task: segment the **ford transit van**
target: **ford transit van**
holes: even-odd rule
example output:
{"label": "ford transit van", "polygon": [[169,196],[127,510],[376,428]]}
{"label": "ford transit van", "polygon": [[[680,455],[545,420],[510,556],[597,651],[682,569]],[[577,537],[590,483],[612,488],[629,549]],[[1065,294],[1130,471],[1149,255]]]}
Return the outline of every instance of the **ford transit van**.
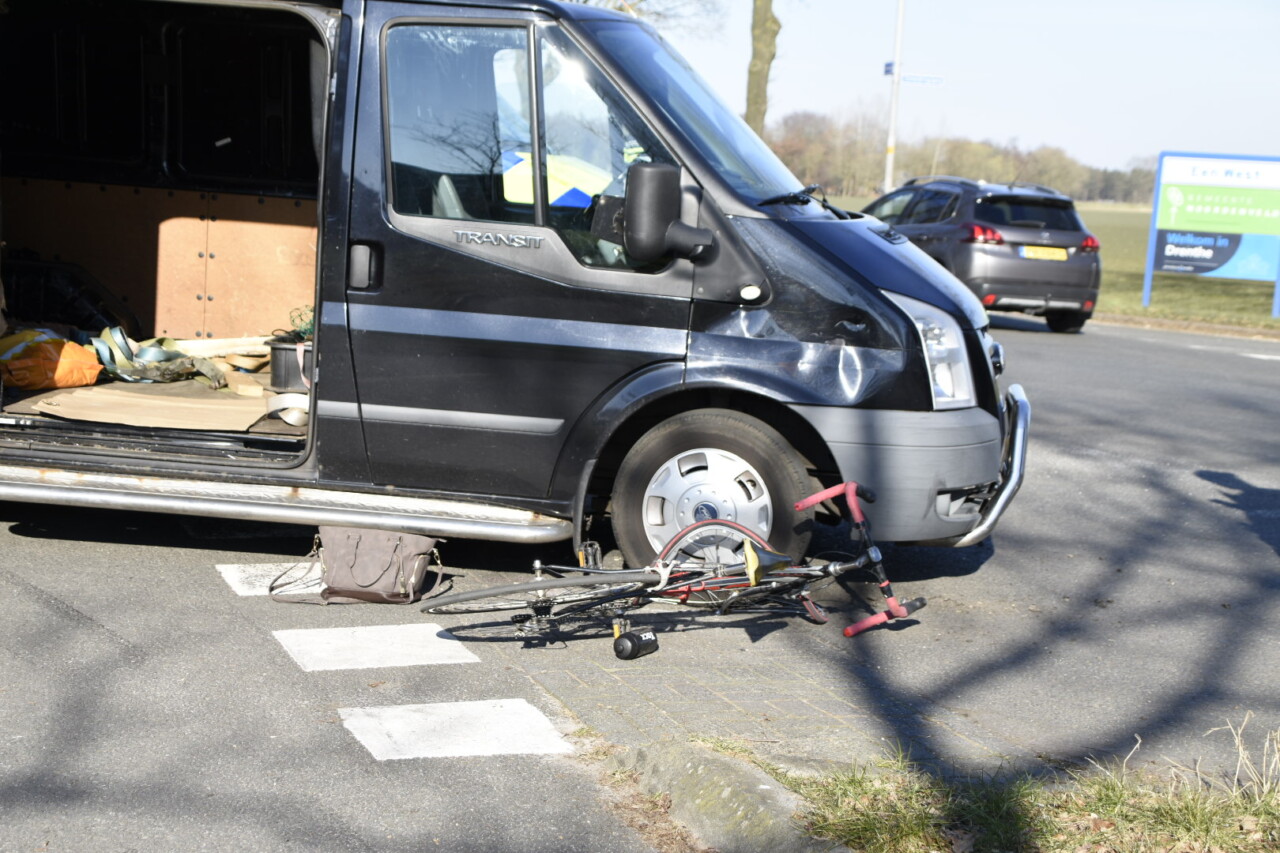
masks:
{"label": "ford transit van", "polygon": [[[1021,388],[999,386],[1003,356],[972,293],[888,225],[814,197],[647,23],[591,7],[548,0],[7,0],[0,4],[0,235],[9,331],[42,328],[100,353],[106,365],[96,383],[63,389],[5,387],[0,422],[0,500],[377,528],[525,543],[582,538],[608,522],[629,563],[644,564],[680,527],[704,517],[736,520],[792,555],[804,551],[814,522],[791,505],[820,486],[854,478],[879,495],[868,511],[878,540],[972,545],[988,536],[1021,483],[1030,410]],[[150,359],[216,363],[169,382],[137,367]],[[244,374],[262,353],[271,373]]]}

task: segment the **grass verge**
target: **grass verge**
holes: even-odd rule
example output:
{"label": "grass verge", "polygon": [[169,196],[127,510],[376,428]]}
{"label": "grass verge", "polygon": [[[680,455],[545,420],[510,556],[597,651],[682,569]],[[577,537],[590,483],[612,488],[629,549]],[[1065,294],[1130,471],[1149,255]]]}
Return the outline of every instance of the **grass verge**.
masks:
{"label": "grass verge", "polygon": [[1102,242],[1103,275],[1098,306],[1098,312],[1139,318],[1230,326],[1268,331],[1280,331],[1280,319],[1271,317],[1272,304],[1276,286],[1275,282],[1248,282],[1187,275],[1159,274],[1153,276],[1150,307],[1142,305],[1151,211],[1140,208],[1120,208],[1103,205],[1081,205],[1080,210],[1087,226]]}
{"label": "grass verge", "polygon": [[1008,851],[1048,853],[1258,853],[1280,850],[1280,730],[1264,736],[1261,759],[1256,761],[1245,743],[1245,723],[1222,728],[1233,738],[1239,758],[1234,773],[1216,777],[1193,767],[1171,764],[1162,771],[1138,771],[1129,765],[1135,752],[1113,766],[1099,763],[1049,780],[1030,776],[946,779],[917,767],[901,752],[876,764],[822,777],[799,776],[756,762],[804,799],[808,806],[801,818],[812,834],[867,853],[997,853]]}

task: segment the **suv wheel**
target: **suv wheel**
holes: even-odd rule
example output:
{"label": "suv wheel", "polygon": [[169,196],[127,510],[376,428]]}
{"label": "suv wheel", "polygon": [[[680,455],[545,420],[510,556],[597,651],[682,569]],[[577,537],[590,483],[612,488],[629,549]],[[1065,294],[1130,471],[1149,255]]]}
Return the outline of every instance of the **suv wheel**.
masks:
{"label": "suv wheel", "polygon": [[1054,332],[1061,333],[1071,333],[1080,332],[1089,317],[1084,312],[1072,311],[1055,311],[1045,313],[1045,319],[1049,329]]}

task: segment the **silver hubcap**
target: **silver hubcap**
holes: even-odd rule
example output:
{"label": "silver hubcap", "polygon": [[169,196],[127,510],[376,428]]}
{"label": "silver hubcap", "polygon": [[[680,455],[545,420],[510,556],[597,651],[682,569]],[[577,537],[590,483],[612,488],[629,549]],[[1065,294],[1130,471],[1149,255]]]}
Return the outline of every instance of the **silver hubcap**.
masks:
{"label": "silver hubcap", "polygon": [[772,524],[772,507],[771,496],[760,473],[739,456],[727,451],[711,448],[699,448],[681,452],[660,466],[645,491],[642,507],[645,532],[652,547],[658,552],[681,530],[694,522],[710,518],[736,522],[755,531],[767,540]]}
{"label": "silver hubcap", "polygon": [[743,546],[744,536],[736,529],[715,525],[700,529],[698,536],[684,542],[679,548],[668,554],[668,558],[677,562],[686,562],[713,563],[721,565],[734,565],[743,563]]}

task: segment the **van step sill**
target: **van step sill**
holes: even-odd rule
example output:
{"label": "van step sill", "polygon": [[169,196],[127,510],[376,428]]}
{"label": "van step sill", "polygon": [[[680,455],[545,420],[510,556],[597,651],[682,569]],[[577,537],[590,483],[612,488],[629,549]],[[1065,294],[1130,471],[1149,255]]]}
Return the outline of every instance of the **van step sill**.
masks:
{"label": "van step sill", "polygon": [[533,544],[561,541],[572,536],[572,521],[539,513],[479,503],[304,487],[114,474],[0,465],[0,500],[213,517],[309,525],[328,525],[382,529],[428,535]]}

